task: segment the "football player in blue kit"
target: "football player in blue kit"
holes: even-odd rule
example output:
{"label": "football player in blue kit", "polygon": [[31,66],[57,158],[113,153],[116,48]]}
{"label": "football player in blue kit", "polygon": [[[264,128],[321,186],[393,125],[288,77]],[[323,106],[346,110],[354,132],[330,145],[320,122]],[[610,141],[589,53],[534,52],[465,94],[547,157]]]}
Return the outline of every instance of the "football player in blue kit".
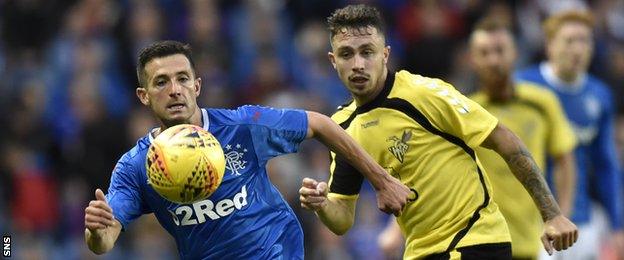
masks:
{"label": "football player in blue kit", "polygon": [[[609,87],[598,78],[587,72],[589,67],[594,48],[593,35],[594,18],[589,12],[574,10],[554,14],[546,20],[543,27],[546,38],[546,46],[547,60],[517,73],[516,77],[521,81],[530,81],[546,87],[554,91],[560,100],[569,121],[573,127],[579,144],[575,150],[577,174],[577,184],[572,219],[579,227],[579,233],[583,234],[576,245],[570,250],[556,253],[552,258],[543,257],[543,259],[599,259],[602,226],[609,226],[611,234],[608,240],[614,244],[617,251],[624,256],[624,224],[621,173],[616,151],[614,134],[615,102]],[[603,224],[604,220],[594,204],[602,205],[610,224]],[[592,189],[597,195],[592,196]]]}
{"label": "football player in blue kit", "polygon": [[[154,213],[160,224],[174,237],[181,259],[302,259],[304,251],[302,229],[294,213],[269,179],[265,167],[268,160],[279,155],[296,152],[300,142],[307,138],[315,138],[343,157],[372,183],[377,192],[378,207],[384,212],[399,214],[406,203],[410,192],[408,188],[392,177],[380,166],[337,125],[326,116],[314,112],[291,109],[278,109],[256,106],[243,106],[233,110],[223,109],[201,108],[195,103],[201,89],[201,79],[196,77],[190,46],[174,41],[162,41],[148,46],[140,53],[137,68],[139,83],[136,93],[141,103],[150,108],[160,124],[137,142],[136,146],[123,155],[113,170],[110,186],[106,195],[98,188],[95,192],[96,199],[91,201],[85,211],[85,240],[90,250],[100,255],[112,249],[121,231],[140,215]],[[151,142],[161,131],[171,126],[184,123],[201,126],[215,136],[223,147],[226,158],[226,170],[221,185],[209,198],[190,204],[177,204],[166,200],[157,194],[147,181],[145,162],[146,155]]]}

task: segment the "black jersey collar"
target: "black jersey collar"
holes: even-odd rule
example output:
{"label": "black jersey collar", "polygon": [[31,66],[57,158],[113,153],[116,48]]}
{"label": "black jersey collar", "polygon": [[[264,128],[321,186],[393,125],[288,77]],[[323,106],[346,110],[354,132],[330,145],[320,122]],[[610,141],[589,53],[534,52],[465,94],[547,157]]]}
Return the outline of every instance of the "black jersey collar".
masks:
{"label": "black jersey collar", "polygon": [[356,112],[360,112],[368,111],[372,109],[380,106],[382,102],[386,99],[391,91],[394,84],[395,78],[395,73],[391,71],[388,70],[383,89],[381,91],[373,100],[367,103],[356,108]]}

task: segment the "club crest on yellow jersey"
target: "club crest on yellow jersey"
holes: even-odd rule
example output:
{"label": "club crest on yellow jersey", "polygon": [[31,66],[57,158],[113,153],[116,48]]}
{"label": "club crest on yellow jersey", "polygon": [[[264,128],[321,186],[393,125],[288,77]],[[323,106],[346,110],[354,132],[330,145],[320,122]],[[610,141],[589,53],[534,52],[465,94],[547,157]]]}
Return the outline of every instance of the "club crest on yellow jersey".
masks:
{"label": "club crest on yellow jersey", "polygon": [[402,163],[403,163],[404,157],[409,147],[407,143],[409,139],[410,139],[412,135],[411,131],[405,130],[407,131],[404,131],[401,138],[395,137],[397,136],[392,136],[387,139],[387,141],[392,142],[391,146],[387,148],[393,155],[396,158]]}

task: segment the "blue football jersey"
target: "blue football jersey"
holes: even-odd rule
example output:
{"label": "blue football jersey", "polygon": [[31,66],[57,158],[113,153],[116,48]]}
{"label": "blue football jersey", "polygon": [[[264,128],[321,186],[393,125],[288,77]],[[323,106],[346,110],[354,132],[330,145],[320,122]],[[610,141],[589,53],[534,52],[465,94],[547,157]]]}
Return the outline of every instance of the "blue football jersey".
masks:
{"label": "blue football jersey", "polygon": [[265,167],[268,160],[278,155],[296,152],[300,142],[304,140],[307,133],[307,114],[302,110],[275,109],[257,106],[243,106],[236,110],[216,109],[202,109],[203,128],[212,133],[221,143],[226,159],[226,169],[221,185],[208,199],[191,204],[178,204],[165,200],[148,184],[145,163],[147,151],[153,138],[151,133],[137,141],[137,145],[121,157],[113,171],[107,197],[115,218],[125,227],[142,214],[154,213],[161,225],[175,238],[181,259],[302,259],[304,251],[302,229],[294,213],[282,197],[274,185],[270,183]]}
{"label": "blue football jersey", "polygon": [[614,106],[610,89],[603,82],[589,74],[583,75],[575,84],[566,84],[557,78],[549,64],[545,62],[520,71],[516,75],[517,80],[524,81],[530,81],[549,88],[555,92],[560,100],[569,121],[573,127],[577,137],[578,145],[575,151],[577,174],[577,189],[572,219],[577,224],[584,224],[590,220],[591,212],[591,202],[590,190],[594,190],[600,203],[605,207],[610,219],[612,228],[617,229],[622,228],[622,186],[615,144],[614,131]]}

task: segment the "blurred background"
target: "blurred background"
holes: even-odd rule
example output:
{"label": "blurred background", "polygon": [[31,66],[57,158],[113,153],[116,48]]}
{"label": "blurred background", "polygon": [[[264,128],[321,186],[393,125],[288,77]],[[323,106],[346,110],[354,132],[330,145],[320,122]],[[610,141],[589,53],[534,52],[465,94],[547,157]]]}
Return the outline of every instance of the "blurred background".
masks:
{"label": "blurred background", "polygon": [[[134,94],[136,85],[135,62],[139,49],[156,40],[171,39],[190,43],[194,50],[198,74],[204,80],[200,106],[232,108],[249,103],[283,107],[296,107],[319,111],[329,115],[349,97],[326,58],[329,47],[325,18],[335,9],[354,2],[374,4],[382,11],[388,26],[388,44],[392,47],[390,69],[405,69],[427,76],[444,78],[466,94],[474,89],[474,77],[469,68],[466,50],[466,37],[475,21],[484,16],[495,16],[513,26],[521,51],[518,69],[543,59],[541,22],[548,14],[567,8],[588,8],[596,15],[595,52],[590,71],[610,84],[618,106],[618,136],[620,153],[624,147],[624,0],[573,1],[569,0],[486,1],[482,0],[390,0],[380,1],[312,0],[64,0],[0,0],[0,112],[0,204],[0,229],[3,235],[13,235],[13,256],[22,259],[174,259],[178,257],[173,240],[150,215],[142,217],[122,234],[113,251],[104,256],[94,256],[84,245],[84,210],[95,189],[108,187],[111,171],[117,159],[155,124],[147,109],[141,106]],[[327,150],[318,143],[309,140],[302,148],[303,153],[274,159],[269,165],[271,178],[298,215],[304,228],[307,259],[384,259],[376,243],[376,237],[386,224],[387,216],[377,210],[374,194],[368,186],[362,190],[355,227],[345,236],[337,237],[320,224],[312,213],[302,210],[298,202],[298,189],[303,177],[328,179]]]}

